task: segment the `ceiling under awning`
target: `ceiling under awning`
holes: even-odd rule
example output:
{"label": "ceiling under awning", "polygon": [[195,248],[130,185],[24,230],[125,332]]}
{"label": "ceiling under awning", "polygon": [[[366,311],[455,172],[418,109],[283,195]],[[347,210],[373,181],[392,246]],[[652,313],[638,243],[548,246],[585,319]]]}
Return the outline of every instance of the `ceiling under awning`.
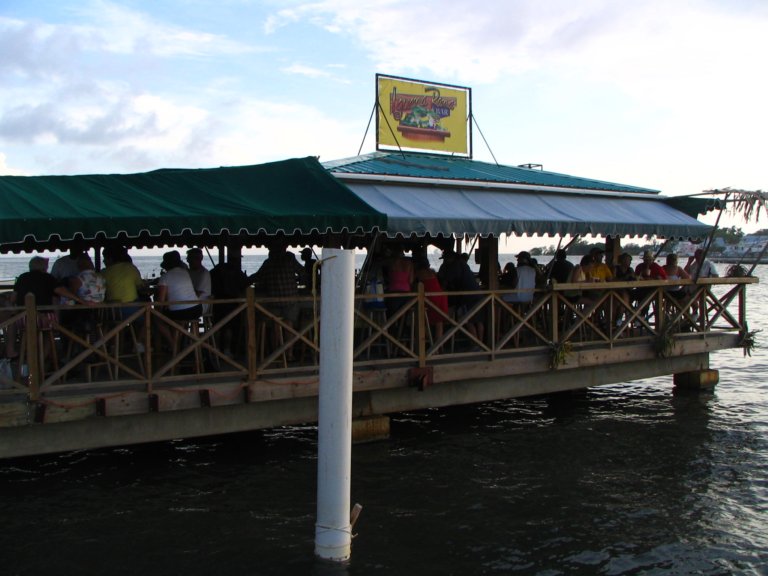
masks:
{"label": "ceiling under awning", "polygon": [[178,237],[187,234],[312,234],[332,232],[368,232],[385,227],[386,217],[348,189],[344,184],[329,174],[313,156],[258,165],[204,169],[163,169],[145,173],[122,175],[36,176],[0,176],[0,251],[43,248],[48,243],[80,236],[87,241],[116,238]]}
{"label": "ceiling under awning", "polygon": [[529,192],[513,190],[490,190],[463,188],[348,182],[347,184],[362,200],[387,216],[388,222],[386,230],[389,235],[402,234],[477,234],[554,235],[597,234],[605,236],[631,236],[654,235],[663,237],[694,238],[705,236],[711,228],[653,196],[648,198]]}

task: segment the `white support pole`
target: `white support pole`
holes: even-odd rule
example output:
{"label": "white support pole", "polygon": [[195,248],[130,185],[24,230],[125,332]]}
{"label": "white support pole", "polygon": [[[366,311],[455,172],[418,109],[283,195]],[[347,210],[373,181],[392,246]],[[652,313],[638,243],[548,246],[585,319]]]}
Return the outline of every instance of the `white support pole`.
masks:
{"label": "white support pole", "polygon": [[319,391],[317,515],[315,541],[315,555],[322,559],[338,562],[349,560],[351,550],[350,500],[351,472],[352,371],[354,306],[354,251],[324,248],[322,252],[320,335],[320,378]]}

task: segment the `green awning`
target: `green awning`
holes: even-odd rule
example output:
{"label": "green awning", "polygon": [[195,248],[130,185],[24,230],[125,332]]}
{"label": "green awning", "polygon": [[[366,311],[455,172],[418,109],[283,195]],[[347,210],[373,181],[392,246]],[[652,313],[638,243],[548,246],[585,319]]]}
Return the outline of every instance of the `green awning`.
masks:
{"label": "green awning", "polygon": [[705,215],[710,211],[720,209],[723,205],[721,201],[717,198],[712,198],[685,196],[679,196],[675,197],[667,197],[662,200],[668,205],[695,218],[700,214]]}
{"label": "green awning", "polygon": [[303,234],[337,232],[367,232],[385,227],[387,217],[371,207],[326,171],[313,156],[258,165],[204,169],[163,169],[145,173],[121,175],[33,176],[0,176],[0,245],[35,242],[40,243],[57,238],[65,240],[81,235],[85,240],[106,238],[194,234]]}

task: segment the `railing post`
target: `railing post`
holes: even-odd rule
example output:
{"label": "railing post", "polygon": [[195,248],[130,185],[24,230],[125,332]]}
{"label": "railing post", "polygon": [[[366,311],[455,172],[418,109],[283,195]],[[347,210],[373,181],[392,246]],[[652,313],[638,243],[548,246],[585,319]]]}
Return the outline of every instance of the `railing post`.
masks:
{"label": "railing post", "polygon": [[664,330],[666,322],[666,313],[664,307],[664,289],[660,286],[656,286],[656,310],[657,330],[660,334]]}
{"label": "railing post", "polygon": [[746,331],[747,327],[747,322],[746,307],[747,303],[746,296],[746,284],[739,284],[739,311],[738,315],[739,319],[739,326],[740,330]]}
{"label": "railing post", "polygon": [[149,303],[145,303],[143,312],[144,316],[144,340],[145,356],[144,360],[146,369],[145,373],[147,378],[147,394],[153,394],[154,371],[152,359],[153,357],[153,343],[151,327],[152,320],[151,309],[152,305]]}
{"label": "railing post", "polygon": [[418,348],[419,367],[426,367],[426,314],[425,295],[424,284],[419,281],[417,288],[417,313],[416,324]]}
{"label": "railing post", "polygon": [[248,378],[249,382],[255,381],[257,376],[257,354],[256,331],[255,296],[255,291],[253,286],[249,286],[246,291],[246,299],[247,305],[246,309],[247,325],[247,347],[248,369]]}
{"label": "railing post", "polygon": [[559,338],[559,305],[558,292],[554,288],[551,292],[551,339],[553,343],[557,343]]}
{"label": "railing post", "polygon": [[38,345],[38,327],[37,312],[34,294],[28,292],[25,297],[25,313],[26,317],[25,332],[26,346],[27,350],[26,359],[29,375],[29,395],[31,401],[36,402],[40,399],[41,369],[39,360],[40,356]]}

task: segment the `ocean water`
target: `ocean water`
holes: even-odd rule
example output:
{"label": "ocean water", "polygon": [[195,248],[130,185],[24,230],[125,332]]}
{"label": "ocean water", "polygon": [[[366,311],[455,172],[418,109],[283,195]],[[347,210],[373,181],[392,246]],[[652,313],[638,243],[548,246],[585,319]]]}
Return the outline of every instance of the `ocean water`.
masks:
{"label": "ocean water", "polygon": [[[751,358],[736,350],[713,354],[711,364],[721,372],[715,393],[673,394],[671,376],[590,389],[586,394],[561,400],[538,398],[394,415],[390,440],[353,447],[352,501],[362,504],[350,564],[340,567],[318,563],[313,558],[316,476],[316,431],[311,425],[201,440],[180,440],[161,444],[0,461],[0,501],[5,539],[0,551],[2,575],[114,574],[171,575],[471,575],[768,574],[768,358],[764,331]],[[756,269],[763,283],[749,288],[749,314],[752,329],[768,329],[768,266]]]}

